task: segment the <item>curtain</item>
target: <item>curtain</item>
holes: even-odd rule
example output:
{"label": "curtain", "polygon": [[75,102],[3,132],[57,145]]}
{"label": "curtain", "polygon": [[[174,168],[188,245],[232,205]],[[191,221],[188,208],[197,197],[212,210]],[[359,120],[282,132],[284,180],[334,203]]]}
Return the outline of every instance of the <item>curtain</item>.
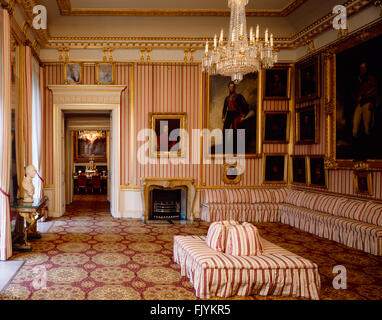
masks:
{"label": "curtain", "polygon": [[23,131],[25,151],[24,152],[24,166],[26,167],[32,163],[32,101],[33,97],[32,96],[32,54],[30,46],[24,46],[24,75],[23,98],[23,122],[24,126]]}
{"label": "curtain", "polygon": [[35,189],[34,198],[41,198],[42,196],[43,182],[41,177],[42,167],[42,128],[41,104],[40,85],[40,67],[38,61],[33,56],[32,61],[32,108],[31,117],[32,123],[31,127],[32,145],[32,163],[35,167],[37,171],[36,177],[33,182]]}
{"label": "curtain", "polygon": [[5,260],[12,256],[12,242],[10,217],[9,194],[9,187],[11,164],[11,103],[10,99],[11,95],[11,58],[10,43],[10,25],[11,21],[7,10],[2,9],[0,16],[0,57],[1,61],[0,66],[0,151],[0,237],[0,260]]}

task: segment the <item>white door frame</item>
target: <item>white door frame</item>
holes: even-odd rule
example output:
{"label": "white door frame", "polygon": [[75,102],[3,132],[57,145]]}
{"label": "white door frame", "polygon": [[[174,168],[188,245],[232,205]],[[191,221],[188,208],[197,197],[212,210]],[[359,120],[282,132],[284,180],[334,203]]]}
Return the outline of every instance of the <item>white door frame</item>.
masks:
{"label": "white door frame", "polygon": [[[62,189],[65,177],[62,174],[64,169],[63,156],[63,142],[61,135],[63,128],[63,111],[77,110],[86,111],[94,110],[111,111],[112,115],[111,128],[112,137],[110,158],[111,184],[110,188],[111,192],[110,204],[112,217],[120,217],[119,206],[120,182],[120,94],[127,87],[123,86],[61,86],[50,86],[49,89],[53,91],[53,124],[54,180],[54,199],[49,199],[54,201],[54,211],[48,214],[53,217],[61,217],[65,212],[65,198]],[[81,101],[91,102],[89,103],[76,103],[79,96]]]}

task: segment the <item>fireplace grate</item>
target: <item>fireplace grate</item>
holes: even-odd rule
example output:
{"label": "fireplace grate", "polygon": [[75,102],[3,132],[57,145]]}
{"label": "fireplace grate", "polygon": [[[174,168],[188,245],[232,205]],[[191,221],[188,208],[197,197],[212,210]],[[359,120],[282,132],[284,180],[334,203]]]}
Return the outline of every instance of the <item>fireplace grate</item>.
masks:
{"label": "fireplace grate", "polygon": [[160,220],[173,219],[180,219],[180,211],[181,211],[180,207],[181,207],[179,202],[175,201],[155,201],[154,203],[153,218],[156,219]]}

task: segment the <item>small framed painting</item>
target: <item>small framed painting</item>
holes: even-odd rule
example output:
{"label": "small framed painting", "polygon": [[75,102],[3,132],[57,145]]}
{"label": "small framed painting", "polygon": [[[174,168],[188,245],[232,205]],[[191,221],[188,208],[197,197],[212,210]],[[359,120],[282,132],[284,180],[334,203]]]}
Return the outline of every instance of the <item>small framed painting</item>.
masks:
{"label": "small framed painting", "polygon": [[320,97],[320,59],[318,55],[316,56],[296,65],[296,71],[297,83],[296,90],[297,88],[296,97],[298,102],[303,101],[311,100]]}
{"label": "small framed painting", "polygon": [[263,143],[289,143],[289,112],[264,112],[263,131]]}
{"label": "small framed painting", "polygon": [[328,178],[328,173],[326,168],[325,170],[324,158],[322,157],[309,157],[309,185],[311,186],[318,187],[327,188]]}
{"label": "small framed painting", "polygon": [[65,63],[64,68],[64,74],[65,84],[80,84],[82,83],[83,75],[83,65],[82,63],[68,62],[70,63]]}
{"label": "small framed painting", "polygon": [[96,80],[97,84],[114,84],[115,80],[115,65],[112,63],[97,63],[96,66]]}
{"label": "small framed painting", "polygon": [[354,185],[354,192],[358,194],[367,195],[371,196],[373,193],[372,173],[369,171],[353,171]]}
{"label": "small framed painting", "polygon": [[273,155],[267,154],[269,155],[264,155],[264,162],[263,160],[264,166],[264,183],[285,183],[287,182],[287,178],[286,161],[287,157],[284,155]]}
{"label": "small framed painting", "polygon": [[185,130],[187,126],[187,113],[150,113],[150,126],[152,130],[152,134],[150,148],[150,157],[183,157],[185,154],[186,143],[185,138]]}
{"label": "small framed painting", "polygon": [[271,69],[265,70],[264,89],[264,99],[279,99],[277,100],[286,99],[290,99],[290,77],[291,67],[275,67]]}
{"label": "small framed painting", "polygon": [[296,110],[296,144],[313,144],[319,142],[319,132],[318,125],[319,121],[318,116],[318,105],[313,105]]}
{"label": "small framed painting", "polygon": [[291,171],[292,181],[293,183],[302,184],[307,184],[307,176],[306,171],[307,165],[307,161],[305,157],[296,156],[292,156],[291,159]]}

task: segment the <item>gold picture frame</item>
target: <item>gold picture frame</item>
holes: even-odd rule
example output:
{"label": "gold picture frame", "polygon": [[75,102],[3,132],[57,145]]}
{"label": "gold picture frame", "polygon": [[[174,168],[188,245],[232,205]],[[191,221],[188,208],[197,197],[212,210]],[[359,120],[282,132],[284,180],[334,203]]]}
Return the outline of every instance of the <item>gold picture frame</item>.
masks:
{"label": "gold picture frame", "polygon": [[[186,139],[185,130],[187,130],[187,113],[155,113],[151,112],[149,115],[149,126],[152,132],[150,142],[150,157],[185,157],[186,153]],[[174,129],[180,129],[179,135],[175,134],[180,141],[173,140],[172,133]],[[178,150],[174,150],[172,150],[178,146]],[[167,148],[165,145],[167,140]]]}
{"label": "gold picture frame", "polygon": [[[294,156],[290,156],[289,168],[289,172],[291,181],[292,184],[303,185],[308,185],[308,161],[307,157],[303,156],[293,155]],[[300,181],[302,180],[302,176],[301,175],[305,176],[304,177],[304,181]],[[303,165],[303,168],[299,168],[296,166],[300,166]],[[300,160],[300,163],[298,163],[294,160]]]}
{"label": "gold picture frame", "polygon": [[325,167],[325,160],[324,156],[317,156],[310,156],[309,155],[307,164],[308,166],[308,186],[327,189],[328,187],[328,171]]}
{"label": "gold picture frame", "polygon": [[[225,184],[238,184],[241,180],[243,174],[242,170],[238,164],[230,164],[226,163],[224,164],[223,165],[223,171],[222,169],[223,174],[222,176]],[[238,167],[241,172],[240,174],[237,173]]]}
{"label": "gold picture frame", "polygon": [[115,63],[109,62],[100,62],[96,64],[95,74],[96,78],[96,84],[101,85],[111,85],[115,84]]}
{"label": "gold picture frame", "polygon": [[68,63],[64,63],[64,83],[67,84],[71,85],[82,84],[83,82],[83,76],[84,72],[83,63],[79,62],[66,62]]}
{"label": "gold picture frame", "polygon": [[[319,143],[319,138],[320,134],[319,129],[319,120],[320,122],[319,113],[319,103],[314,103],[310,105],[302,108],[297,108],[295,113],[296,117],[296,144],[315,144]],[[301,117],[304,117],[303,123]],[[313,118],[314,123],[312,123],[312,116]],[[314,137],[311,136],[314,135]]]}
{"label": "gold picture frame", "polygon": [[360,45],[374,38],[382,35],[382,23],[379,21],[363,29],[348,36],[344,37],[339,41],[334,44],[329,46],[323,54],[325,69],[325,85],[327,93],[325,99],[325,114],[328,125],[326,140],[328,145],[328,149],[326,157],[326,168],[331,169],[352,169],[357,170],[361,168],[372,171],[376,170],[378,171],[382,169],[382,159],[366,159],[362,160],[352,159],[345,159],[338,157],[337,150],[337,114],[338,110],[337,93],[337,55],[358,45]]}
{"label": "gold picture frame", "polygon": [[290,139],[290,111],[264,111],[263,116],[262,135],[264,144],[288,144]]}
{"label": "gold picture frame", "polygon": [[[288,163],[288,156],[286,153],[278,154],[273,153],[269,154],[263,154],[263,184],[286,184],[288,177],[288,169],[287,171]],[[275,169],[282,167],[282,172],[278,172],[280,171]]]}
{"label": "gold picture frame", "polygon": [[353,171],[354,191],[354,193],[363,195],[372,196],[373,194],[372,172],[368,171]]}
{"label": "gold picture frame", "polygon": [[[270,69],[264,70],[264,74],[263,81],[262,85],[263,89],[262,91],[264,100],[291,100],[291,79],[292,65],[278,65]],[[277,75],[279,80],[280,85],[276,87],[275,85],[275,81],[273,81],[269,78],[272,77],[274,79]],[[271,88],[271,85],[275,86],[275,87]]]}
{"label": "gold picture frame", "polygon": [[306,59],[303,61],[296,64],[296,101],[300,102],[317,99],[321,96],[321,63],[320,55],[316,55]]}
{"label": "gold picture frame", "polygon": [[[92,144],[87,141],[79,141],[82,140],[79,136],[80,136],[78,132],[83,130],[78,130],[78,131],[74,131],[73,136],[74,151],[73,158],[74,163],[86,163],[92,160],[95,162],[99,162],[103,163],[107,162],[108,137],[109,133],[107,130],[90,130],[93,131],[98,131],[103,132],[105,136],[101,139],[99,139],[101,144],[104,149],[104,152],[100,155],[95,154],[93,155],[84,153],[84,150],[82,150],[81,145],[84,146],[84,145],[89,146]],[[89,148],[85,148],[85,150],[87,149]]]}

